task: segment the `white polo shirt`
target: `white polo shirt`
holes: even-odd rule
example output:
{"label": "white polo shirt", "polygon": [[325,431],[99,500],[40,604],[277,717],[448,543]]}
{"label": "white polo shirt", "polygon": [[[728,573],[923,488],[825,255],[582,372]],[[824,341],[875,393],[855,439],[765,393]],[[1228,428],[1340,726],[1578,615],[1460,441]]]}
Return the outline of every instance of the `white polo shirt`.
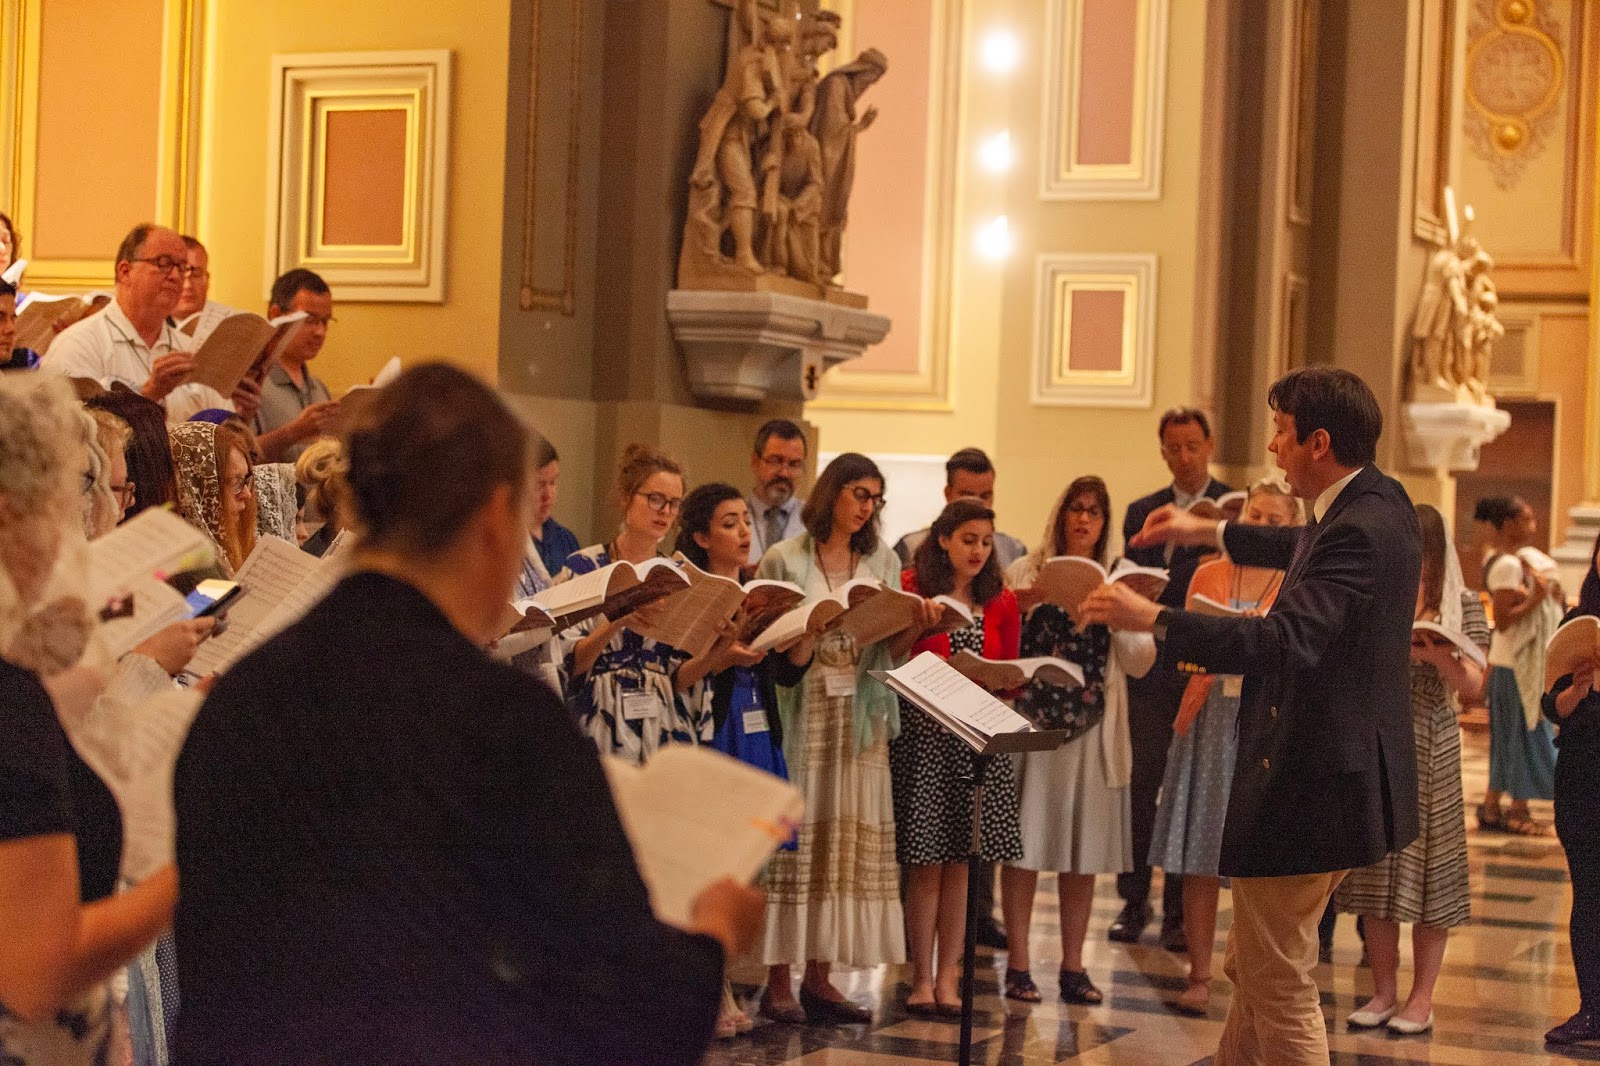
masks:
{"label": "white polo shirt", "polygon": [[[118,381],[137,392],[149,380],[154,359],[178,351],[194,351],[194,341],[166,322],[154,344],[147,346],[114,298],[104,309],[66,328],[52,341],[42,361],[42,368],[65,376],[92,379],[108,389]],[[201,410],[216,408],[233,409],[230,400],[208,386],[191,383],[178,386],[164,399],[169,422],[183,422]]]}

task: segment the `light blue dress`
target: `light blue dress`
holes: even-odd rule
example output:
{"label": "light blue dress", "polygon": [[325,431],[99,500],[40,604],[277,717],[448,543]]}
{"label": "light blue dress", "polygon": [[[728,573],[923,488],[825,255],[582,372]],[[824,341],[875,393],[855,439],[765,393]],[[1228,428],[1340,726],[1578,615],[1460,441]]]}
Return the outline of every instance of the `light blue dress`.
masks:
{"label": "light blue dress", "polygon": [[[1218,877],[1222,838],[1237,750],[1236,721],[1241,701],[1239,678],[1214,676],[1206,703],[1186,734],[1173,733],[1159,797],[1148,863],[1171,874]],[[1255,602],[1234,598],[1228,604],[1238,610],[1257,607]]]}

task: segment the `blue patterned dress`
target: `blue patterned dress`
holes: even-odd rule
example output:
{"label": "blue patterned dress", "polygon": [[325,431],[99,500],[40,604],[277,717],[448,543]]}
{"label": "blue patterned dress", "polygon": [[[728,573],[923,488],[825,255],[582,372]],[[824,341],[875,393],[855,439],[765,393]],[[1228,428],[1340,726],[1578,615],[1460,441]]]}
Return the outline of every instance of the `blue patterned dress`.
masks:
{"label": "blue patterned dress", "polygon": [[[619,757],[640,765],[663,746],[674,743],[705,744],[713,739],[714,723],[707,700],[683,701],[675,691],[675,673],[690,657],[685,653],[625,629],[612,637],[586,676],[574,678],[573,660],[576,643],[605,623],[599,615],[561,635],[565,675],[568,679],[566,701],[580,728],[594,740],[601,753]],[[571,554],[556,583],[599,569],[612,561],[607,546],[597,545]]]}

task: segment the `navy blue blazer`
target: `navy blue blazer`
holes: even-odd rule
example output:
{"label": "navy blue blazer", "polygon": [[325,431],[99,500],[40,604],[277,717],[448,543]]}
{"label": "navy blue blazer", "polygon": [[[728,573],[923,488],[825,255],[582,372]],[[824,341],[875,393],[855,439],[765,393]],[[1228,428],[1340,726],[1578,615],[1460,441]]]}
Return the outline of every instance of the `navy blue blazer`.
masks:
{"label": "navy blue blazer", "polygon": [[[1357,474],[1330,506],[1301,561],[1287,574],[1272,611],[1263,618],[1214,618],[1178,610],[1171,619],[1162,651],[1183,670],[1245,675],[1238,726],[1238,753],[1224,832],[1220,872],[1226,876],[1280,876],[1339,871],[1366,866],[1407,845],[1418,836],[1417,783],[1410,691],[1410,636],[1420,572],[1420,534],[1412,503],[1401,484],[1371,466]],[[1231,559],[1244,565],[1289,568],[1300,530],[1229,523],[1223,536]]]}

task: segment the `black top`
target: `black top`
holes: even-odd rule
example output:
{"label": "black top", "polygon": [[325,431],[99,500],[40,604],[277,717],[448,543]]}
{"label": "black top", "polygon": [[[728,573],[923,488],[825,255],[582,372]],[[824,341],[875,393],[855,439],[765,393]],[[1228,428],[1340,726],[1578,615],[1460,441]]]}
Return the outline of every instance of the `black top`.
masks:
{"label": "black top", "polygon": [[[1215,618],[1178,610],[1169,623],[1162,653],[1184,668],[1245,676],[1237,720],[1238,750],[1223,838],[1220,872],[1226,876],[1284,876],[1363,868],[1408,845],[1418,834],[1417,778],[1410,692],[1410,642],[1420,570],[1420,533],[1412,504],[1401,484],[1369,466],[1349,481],[1314,531],[1302,559],[1286,575],[1272,611],[1262,618]],[[1224,534],[1230,558],[1242,565],[1289,569],[1300,529],[1228,523]]]}
{"label": "black top", "polygon": [[177,762],[175,782],[181,891],[175,926],[184,998],[174,1059],[186,1063],[401,1062],[694,1063],[708,1044],[719,1006],[723,956],[718,943],[656,922],[591,742],[581,737],[546,684],[484,656],[416,588],[385,576],[358,572],[305,617],[226,673],[200,711]]}
{"label": "black top", "polygon": [[[1600,693],[1593,690],[1582,698],[1569,716],[1562,718],[1555,710],[1555,697],[1571,687],[1571,674],[1557,678],[1551,689],[1542,697],[1541,706],[1544,716],[1560,728],[1554,744],[1565,754],[1580,752],[1587,754],[1600,753]],[[1578,607],[1568,613],[1563,623],[1587,613]]]}
{"label": "black top", "polygon": [[[1168,569],[1169,579],[1158,601],[1164,605],[1180,609],[1186,604],[1188,589],[1198,564],[1215,549],[1200,547],[1174,547],[1169,563],[1164,544],[1141,548],[1125,547],[1125,556],[1136,565]],[[1123,542],[1127,545],[1142,528],[1149,515],[1159,508],[1175,502],[1175,489],[1170,485],[1161,490],[1133,501],[1127,509],[1123,526]],[[1214,500],[1232,491],[1227,485],[1211,478],[1201,495]]]}
{"label": "black top", "polygon": [[35,675],[0,658],[0,792],[0,841],[65,833],[76,837],[81,900],[86,903],[109,897],[114,891],[119,873],[122,838],[121,814],[112,794],[96,774],[78,756],[61,727],[50,697]]}

